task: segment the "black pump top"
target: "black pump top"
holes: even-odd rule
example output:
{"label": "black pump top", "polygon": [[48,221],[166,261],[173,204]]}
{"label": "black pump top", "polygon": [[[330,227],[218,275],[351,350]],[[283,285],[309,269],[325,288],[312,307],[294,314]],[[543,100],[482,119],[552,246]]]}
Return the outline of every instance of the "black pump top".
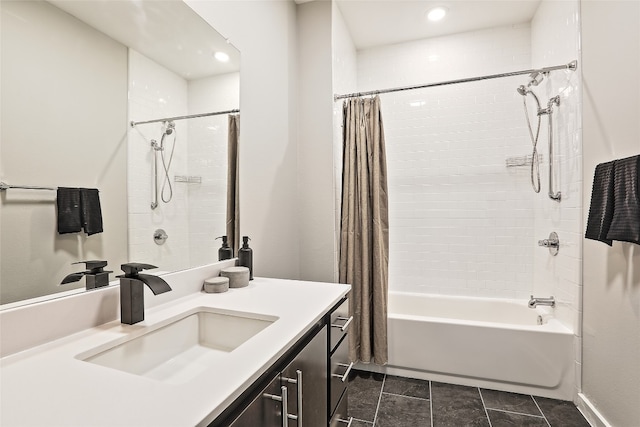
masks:
{"label": "black pump top", "polygon": [[249,240],[252,240],[247,236],[243,236],[243,244],[242,248],[245,249],[249,248],[248,243]]}
{"label": "black pump top", "polygon": [[228,246],[228,238],[225,234],[225,236],[221,236],[216,238],[216,240],[218,239],[222,239],[222,246],[223,248],[227,248]]}

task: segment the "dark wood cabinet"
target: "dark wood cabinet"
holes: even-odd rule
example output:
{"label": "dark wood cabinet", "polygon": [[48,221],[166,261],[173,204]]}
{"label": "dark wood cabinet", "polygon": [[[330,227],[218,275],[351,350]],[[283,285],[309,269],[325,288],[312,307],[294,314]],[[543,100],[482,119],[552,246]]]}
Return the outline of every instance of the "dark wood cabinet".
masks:
{"label": "dark wood cabinet", "polygon": [[349,424],[346,413],[348,401],[347,385],[349,373],[353,365],[348,362],[348,330],[352,321],[348,314],[348,300],[345,298],[333,308],[313,327],[296,344],[215,420],[208,427],[310,427],[345,426]]}

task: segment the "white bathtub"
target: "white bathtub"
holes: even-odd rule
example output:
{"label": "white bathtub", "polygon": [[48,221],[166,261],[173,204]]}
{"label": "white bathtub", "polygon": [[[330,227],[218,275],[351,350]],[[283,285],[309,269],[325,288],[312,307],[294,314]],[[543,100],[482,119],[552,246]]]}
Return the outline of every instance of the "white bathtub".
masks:
{"label": "white bathtub", "polygon": [[391,374],[542,396],[572,401],[574,389],[574,333],[552,317],[553,310],[548,307],[533,309],[527,308],[527,301],[461,297],[390,292],[389,296],[388,325],[389,364],[379,370]]}

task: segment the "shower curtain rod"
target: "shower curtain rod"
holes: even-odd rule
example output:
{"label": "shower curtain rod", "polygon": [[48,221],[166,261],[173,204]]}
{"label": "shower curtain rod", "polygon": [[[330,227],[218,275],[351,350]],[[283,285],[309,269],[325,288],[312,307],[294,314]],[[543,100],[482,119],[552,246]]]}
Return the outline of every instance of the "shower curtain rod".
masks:
{"label": "shower curtain rod", "polygon": [[130,123],[131,127],[135,127],[136,125],[143,124],[172,121],[187,119],[205,117],[217,115],[230,114],[238,113],[241,111],[238,109],[233,109],[231,110],[223,111],[207,113],[179,116],[157,119],[145,121],[131,121]]}
{"label": "shower curtain rod", "polygon": [[340,99],[357,97],[395,92],[447,85],[462,83],[485,80],[519,75],[537,73],[547,73],[551,71],[567,69],[574,71],[577,69],[577,61],[575,60],[567,64],[536,69],[518,71],[474,77],[439,82],[419,85],[400,87],[387,89],[362,92],[357,92],[348,94],[334,95],[334,102]]}

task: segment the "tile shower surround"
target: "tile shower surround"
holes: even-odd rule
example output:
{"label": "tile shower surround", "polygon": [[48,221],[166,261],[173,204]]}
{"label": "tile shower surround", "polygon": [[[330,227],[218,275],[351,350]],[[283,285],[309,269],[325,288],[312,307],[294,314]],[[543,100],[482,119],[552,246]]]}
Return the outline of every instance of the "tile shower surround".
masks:
{"label": "tile shower surround", "polygon": [[350,375],[348,416],[355,418],[352,427],[462,427],[470,426],[503,427],[509,426],[528,427],[589,427],[588,423],[574,405],[570,402],[513,393],[413,379],[361,371],[355,371]]}
{"label": "tile shower surround", "polygon": [[[505,159],[512,156],[522,156],[532,153],[522,109],[522,98],[516,91],[517,86],[526,82],[526,75],[499,79],[385,94],[382,101],[387,152],[390,220],[390,288],[396,291],[507,298],[528,298],[532,286],[534,250],[534,206],[536,195],[530,188],[528,167],[506,168]],[[531,31],[528,23],[361,50],[358,54],[358,90],[365,90],[441,81],[531,68]]]}

